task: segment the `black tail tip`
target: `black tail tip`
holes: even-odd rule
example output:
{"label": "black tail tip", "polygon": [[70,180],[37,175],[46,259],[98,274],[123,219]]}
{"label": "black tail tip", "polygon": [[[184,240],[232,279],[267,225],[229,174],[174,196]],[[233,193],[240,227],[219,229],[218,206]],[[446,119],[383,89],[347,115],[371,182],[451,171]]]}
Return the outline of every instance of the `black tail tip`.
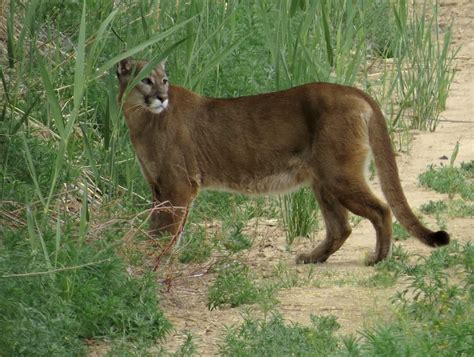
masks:
{"label": "black tail tip", "polygon": [[450,237],[448,233],[442,230],[435,232],[431,235],[430,240],[431,245],[435,247],[442,246],[449,244],[450,240]]}

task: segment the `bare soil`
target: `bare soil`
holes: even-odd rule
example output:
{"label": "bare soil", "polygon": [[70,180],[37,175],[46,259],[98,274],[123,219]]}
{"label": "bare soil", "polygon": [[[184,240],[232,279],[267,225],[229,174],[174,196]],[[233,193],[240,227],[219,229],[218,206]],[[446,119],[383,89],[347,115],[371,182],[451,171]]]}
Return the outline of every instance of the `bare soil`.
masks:
{"label": "bare soil", "polygon": [[[389,298],[404,282],[389,288],[367,287],[359,283],[374,274],[374,268],[364,266],[365,256],[375,248],[375,234],[370,222],[364,220],[355,226],[352,234],[343,247],[324,264],[313,266],[297,266],[295,262],[296,252],[308,250],[325,237],[323,229],[318,233],[314,242],[302,239],[297,241],[288,252],[283,229],[276,221],[260,220],[248,224],[246,233],[254,239],[253,248],[242,257],[252,268],[257,275],[263,279],[275,276],[277,265],[284,266],[288,274],[297,277],[295,287],[280,290],[277,296],[279,303],[278,308],[287,320],[304,324],[309,324],[311,314],[334,314],[342,326],[340,330],[341,334],[355,333],[364,327],[390,319],[391,309]],[[474,160],[474,2],[467,0],[441,0],[441,26],[445,26],[454,18],[454,46],[462,46],[456,58],[456,74],[449,96],[446,111],[442,113],[442,121],[435,133],[414,132],[410,155],[400,154],[397,159],[406,196],[414,209],[430,200],[447,199],[447,196],[419,187],[418,175],[426,170],[429,165],[446,163],[458,141],[460,146],[457,162]],[[162,293],[162,306],[166,315],[176,328],[166,342],[166,347],[172,351],[182,344],[186,330],[192,333],[199,354],[207,356],[216,355],[227,327],[242,322],[244,311],[258,314],[258,307],[233,308],[209,311],[207,307],[207,291],[215,276],[207,272],[214,259],[206,265],[174,265],[171,269],[181,277],[172,281],[167,292]],[[474,222],[468,218],[447,221],[448,230],[452,237],[459,241],[473,240]],[[431,250],[413,238],[400,243],[411,255],[429,255]],[[436,228],[435,222],[424,216],[429,226]],[[379,186],[376,181],[371,184],[381,197]]]}

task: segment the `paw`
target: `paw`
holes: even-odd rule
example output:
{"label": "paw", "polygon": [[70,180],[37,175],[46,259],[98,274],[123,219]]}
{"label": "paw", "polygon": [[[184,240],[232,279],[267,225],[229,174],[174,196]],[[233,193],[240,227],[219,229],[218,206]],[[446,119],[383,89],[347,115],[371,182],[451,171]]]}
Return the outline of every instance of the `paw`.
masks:
{"label": "paw", "polygon": [[368,266],[373,266],[378,263],[386,259],[386,257],[382,257],[376,254],[369,254],[365,259],[365,265]]}
{"label": "paw", "polygon": [[323,263],[329,258],[327,257],[316,257],[311,254],[302,253],[297,256],[296,261],[297,264],[312,264]]}

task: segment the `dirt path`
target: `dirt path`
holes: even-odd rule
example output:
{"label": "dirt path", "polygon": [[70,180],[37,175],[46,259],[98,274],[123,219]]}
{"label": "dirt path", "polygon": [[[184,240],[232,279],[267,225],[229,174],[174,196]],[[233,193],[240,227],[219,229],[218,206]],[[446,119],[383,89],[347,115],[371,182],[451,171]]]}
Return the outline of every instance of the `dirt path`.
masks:
{"label": "dirt path", "polygon": [[[277,264],[285,266],[289,275],[296,274],[297,280],[303,285],[282,290],[278,293],[279,308],[287,320],[308,324],[311,314],[334,314],[342,325],[341,334],[356,332],[364,326],[390,317],[388,298],[397,288],[372,288],[353,283],[373,275],[373,268],[363,266],[364,255],[374,250],[375,242],[374,232],[369,222],[363,221],[353,229],[352,235],[343,247],[325,264],[314,267],[294,265],[295,252],[310,248],[313,243],[307,241],[298,243],[290,253],[285,250],[286,244],[281,230],[272,221],[249,225],[250,235],[257,237],[252,250],[245,257],[253,269],[262,272],[263,277],[274,275]],[[470,0],[441,0],[441,16],[445,24],[454,17],[454,44],[463,46],[456,59],[457,73],[450,92],[446,110],[442,116],[443,120],[435,133],[415,133],[410,156],[400,155],[398,161],[406,196],[414,209],[430,200],[447,198],[418,186],[418,176],[431,164],[447,163],[441,157],[450,157],[457,141],[461,144],[457,162],[474,160],[474,3]],[[167,293],[162,294],[162,306],[167,316],[172,322],[176,330],[167,341],[167,347],[173,350],[183,342],[185,330],[191,332],[200,355],[215,355],[218,351],[218,345],[225,331],[223,327],[241,322],[241,309],[230,309],[209,311],[206,306],[208,287],[212,277],[197,270],[193,277],[180,279]],[[454,219],[447,222],[449,232],[455,240],[464,241],[472,239],[474,224],[473,219]],[[428,255],[431,250],[412,238],[401,244],[412,254]],[[322,239],[325,234],[321,231],[315,239]],[[430,226],[435,227],[434,222],[427,221]],[[374,189],[379,190],[375,182]]]}

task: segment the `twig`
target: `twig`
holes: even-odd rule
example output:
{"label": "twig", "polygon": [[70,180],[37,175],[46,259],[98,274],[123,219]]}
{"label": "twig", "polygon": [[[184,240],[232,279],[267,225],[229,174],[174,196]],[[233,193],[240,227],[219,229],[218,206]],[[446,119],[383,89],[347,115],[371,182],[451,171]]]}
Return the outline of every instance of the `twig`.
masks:
{"label": "twig", "polygon": [[89,266],[100,264],[111,260],[110,258],[99,261],[87,263],[85,264],[80,265],[61,268],[47,271],[35,272],[23,273],[15,274],[3,275],[2,278],[19,277],[33,276],[40,275],[45,275],[53,273],[65,271],[70,270],[74,270],[82,268]]}
{"label": "twig", "polygon": [[155,265],[153,269],[154,272],[158,269],[162,256],[167,253],[176,242],[183,230],[189,210],[189,204],[185,209],[184,213],[181,219],[180,224],[177,231],[168,244],[160,253],[156,259],[155,261]]}

